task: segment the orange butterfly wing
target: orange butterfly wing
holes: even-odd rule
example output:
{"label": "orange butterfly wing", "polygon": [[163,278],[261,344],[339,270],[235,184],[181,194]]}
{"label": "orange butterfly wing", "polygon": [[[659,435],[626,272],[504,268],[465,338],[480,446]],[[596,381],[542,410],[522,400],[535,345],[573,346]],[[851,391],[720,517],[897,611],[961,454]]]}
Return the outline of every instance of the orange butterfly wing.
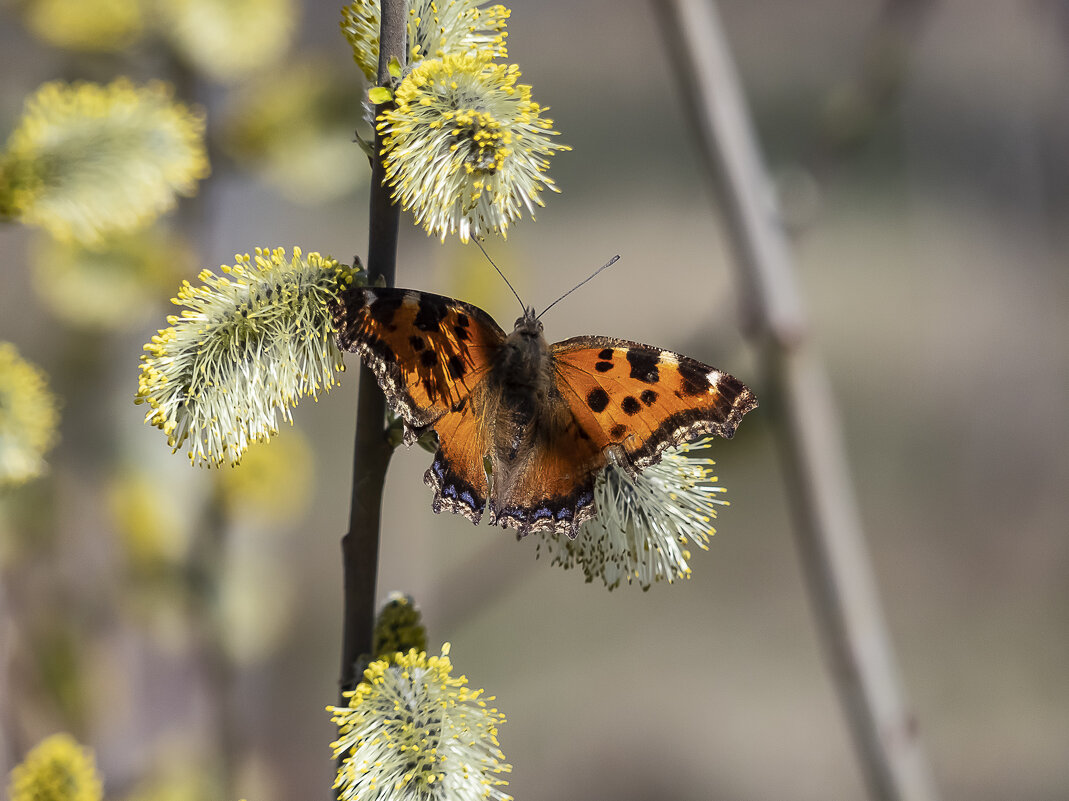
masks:
{"label": "orange butterfly wing", "polygon": [[431,465],[424,475],[424,482],[434,490],[433,511],[439,513],[444,509],[467,516],[473,523],[478,524],[482,516],[489,490],[484,458],[487,448],[485,429],[474,404],[462,401],[457,411],[448,413],[434,424],[439,440],[439,446]]}
{"label": "orange butterfly wing", "polygon": [[436,513],[444,509],[465,515],[478,524],[487,499],[488,483],[483,461],[487,446],[484,426],[479,414],[477,389],[489,369],[506,336],[491,317],[475,306],[439,295],[399,289],[358,287],[345,291],[332,309],[338,344],[344,350],[357,352],[373,371],[392,408],[405,422],[405,442],[410,445],[430,426],[439,434],[439,449],[423,480],[436,492],[432,505]]}
{"label": "orange butterfly wing", "polygon": [[357,352],[374,373],[390,404],[407,424],[406,441],[412,442],[426,428],[454,410],[481,380],[505,338],[503,331],[490,316],[473,305],[439,295],[395,288],[355,287],[344,292],[332,309],[339,348]]}
{"label": "orange butterfly wing", "polygon": [[490,506],[492,522],[517,529],[519,535],[549,530],[575,537],[581,523],[595,514],[593,486],[612,454],[620,465],[635,473],[659,461],[664,450],[710,432],[730,439],[743,416],[758,404],[751,391],[734,377],[688,357],[635,342],[605,337],[584,336],[551,345],[556,393],[547,400],[536,440],[520,450],[522,462],[496,470]]}
{"label": "orange butterfly wing", "polygon": [[556,343],[551,348],[557,371],[557,385],[577,422],[601,450],[615,449],[623,465],[635,473],[659,461],[664,450],[707,433],[730,438],[744,415],[757,406],[757,399],[747,387],[732,376],[694,359],[646,345],[608,337],[582,336]]}
{"label": "orange butterfly wing", "polygon": [[518,462],[507,465],[508,470],[495,463],[493,490],[491,500],[491,524],[515,528],[520,537],[536,531],[553,531],[575,538],[581,524],[595,513],[593,490],[597,474],[605,467],[606,457],[602,449],[588,434],[560,397],[545,407],[536,438],[518,452]]}

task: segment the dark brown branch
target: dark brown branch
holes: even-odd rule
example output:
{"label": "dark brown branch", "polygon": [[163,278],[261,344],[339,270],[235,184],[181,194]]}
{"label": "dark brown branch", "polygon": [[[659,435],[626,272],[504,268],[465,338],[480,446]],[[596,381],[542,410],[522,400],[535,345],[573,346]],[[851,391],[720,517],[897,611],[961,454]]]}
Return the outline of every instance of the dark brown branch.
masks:
{"label": "dark brown branch", "polygon": [[[376,583],[380,530],[382,493],[391,450],[385,434],[385,399],[371,371],[362,365],[358,392],[349,531],[342,539],[344,586],[343,639],[340,676],[340,690],[350,689],[358,681],[357,664],[361,656],[371,652],[376,600]],[[391,200],[389,189],[383,183],[384,171],[380,153],[382,144],[376,131],[372,169],[367,270],[370,284],[382,279],[391,286],[395,280],[399,209]],[[394,57],[402,66],[405,62],[406,37],[405,0],[383,0],[380,35],[379,84],[392,84],[388,69],[389,60]]]}
{"label": "dark brown branch", "polygon": [[772,198],[771,185],[754,136],[735,69],[712,0],[661,0],[659,9],[678,76],[688,95],[688,105],[728,223],[728,234],[735,250],[748,331],[759,347],[765,373],[768,416],[778,440],[795,523],[795,531],[809,595],[871,797],[883,801],[933,801],[939,797],[920,743],[914,718],[906,705],[860,524],[837,416],[824,368],[809,341],[789,248]]}

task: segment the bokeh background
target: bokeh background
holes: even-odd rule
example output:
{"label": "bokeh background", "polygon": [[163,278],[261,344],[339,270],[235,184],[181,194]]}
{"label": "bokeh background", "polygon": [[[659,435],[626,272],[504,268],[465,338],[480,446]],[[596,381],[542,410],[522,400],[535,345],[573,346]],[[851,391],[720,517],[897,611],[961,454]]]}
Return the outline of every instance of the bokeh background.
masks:
{"label": "bokeh background", "polygon": [[[808,0],[723,0],[719,5],[783,206],[813,328],[837,394],[862,515],[897,655],[945,799],[1059,801],[1069,797],[1069,163],[1069,4],[1058,0]],[[214,174],[169,222],[185,243],[129,310],[93,316],[113,296],[56,279],[43,235],[9,224],[0,229],[0,337],[47,371],[62,402],[61,438],[46,478],[0,496],[0,766],[5,770],[44,734],[66,729],[95,749],[109,798],[330,798],[332,726],[322,708],[336,698],[341,621],[340,537],[346,527],[357,362],[338,389],[295,410],[296,423],[236,470],[192,469],[132,403],[141,346],[163,322],[178,281],[260,245],[297,245],[348,260],[366,250],[366,161],[351,141],[364,91],[330,2],[293,7],[292,40],[237,74],[213,75],[147,34],[120,52],[83,54],[45,42],[24,23],[40,0],[0,8],[0,131],[12,130],[25,95],[50,78],[166,77],[208,110]],[[423,450],[396,453],[387,484],[379,592],[411,592],[423,608],[433,647],[450,640],[457,669],[494,695],[509,719],[501,737],[517,799],[855,799],[865,794],[801,581],[781,474],[762,407],[714,455],[730,500],[708,552],[696,553],[689,582],[611,591],[535,559],[534,543],[430,511]],[[556,157],[551,173],[564,191],[489,250],[529,303],[543,307],[617,252],[622,262],[559,306],[545,319],[549,339],[600,332],[674,348],[729,370],[762,392],[751,353],[738,331],[737,286],[724,234],[650,4],[637,0],[514,0],[508,49],[573,151]],[[473,248],[435,241],[403,221],[398,283],[468,298],[509,326],[516,303]],[[281,104],[315,103],[273,120]]]}

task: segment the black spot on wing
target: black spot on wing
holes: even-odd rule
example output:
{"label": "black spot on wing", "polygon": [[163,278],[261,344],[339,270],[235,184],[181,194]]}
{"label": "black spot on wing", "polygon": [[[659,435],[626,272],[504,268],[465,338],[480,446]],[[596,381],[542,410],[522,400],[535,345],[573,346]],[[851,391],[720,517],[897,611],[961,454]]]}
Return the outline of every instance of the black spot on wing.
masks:
{"label": "black spot on wing", "polygon": [[466,327],[458,325],[454,326],[454,334],[458,341],[463,342],[470,340],[470,335]]}
{"label": "black spot on wing", "polygon": [[425,350],[420,355],[420,363],[426,368],[432,368],[436,365],[438,360],[436,354],[431,350]]}
{"label": "black spot on wing", "polygon": [[598,387],[590,391],[587,396],[586,401],[589,407],[596,413],[601,413],[608,405],[609,401],[609,397],[603,388]]}
{"label": "black spot on wing", "polygon": [[682,391],[684,395],[691,396],[706,394],[710,386],[707,371],[701,363],[693,363],[689,360],[680,360],[679,370],[682,381]]}
{"label": "black spot on wing", "polygon": [[595,369],[599,372],[603,373],[612,370],[613,366],[612,362],[608,361],[598,361],[595,365]]}
{"label": "black spot on wing", "polygon": [[614,352],[612,348],[604,348],[598,353],[598,358],[602,360],[611,361]]}
{"label": "black spot on wing", "polygon": [[621,404],[621,407],[624,412],[629,415],[633,415],[639,412],[641,408],[639,401],[634,396],[626,396]]}
{"label": "black spot on wing", "polygon": [[640,398],[643,404],[650,406],[656,401],[658,396],[657,393],[652,390],[647,389],[641,393]]}
{"label": "black spot on wing", "polygon": [[383,296],[377,296],[374,301],[370,304],[369,311],[371,318],[377,323],[386,327],[393,329],[392,324],[395,314],[401,306],[403,301],[403,296],[400,294],[390,294]]}
{"label": "black spot on wing", "polygon": [[418,336],[414,335],[409,337],[409,342],[412,347],[414,351],[418,352],[422,351],[425,347],[425,343],[423,339]]}
{"label": "black spot on wing", "polygon": [[346,316],[351,318],[365,306],[367,302],[367,290],[362,287],[357,287],[342,292],[338,300],[335,315],[336,321],[339,316],[339,312],[344,312]]}
{"label": "black spot on wing", "polygon": [[620,440],[627,431],[627,427],[621,424],[616,424],[610,431],[610,437],[614,440]]}
{"label": "black spot on wing", "polygon": [[659,382],[659,373],[657,365],[659,360],[659,354],[653,351],[636,348],[629,348],[625,356],[631,367],[630,377],[651,384]]}
{"label": "black spot on wing", "polygon": [[426,332],[439,331],[441,322],[445,315],[445,309],[437,302],[425,297],[420,300],[418,312],[414,320],[414,325],[420,330]]}
{"label": "black spot on wing", "polygon": [[450,376],[454,379],[459,379],[465,374],[466,370],[464,363],[456,354],[450,356],[447,363]]}
{"label": "black spot on wing", "polygon": [[749,392],[748,388],[732,376],[721,374],[719,380],[714,384],[721,402],[734,406],[743,392]]}

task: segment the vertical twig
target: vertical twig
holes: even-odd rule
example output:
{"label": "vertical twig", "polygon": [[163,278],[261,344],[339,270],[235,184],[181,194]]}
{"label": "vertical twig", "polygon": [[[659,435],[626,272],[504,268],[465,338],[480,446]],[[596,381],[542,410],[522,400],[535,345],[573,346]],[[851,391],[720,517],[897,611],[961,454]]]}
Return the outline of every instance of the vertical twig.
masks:
{"label": "vertical twig", "polygon": [[728,220],[729,235],[736,252],[748,331],[759,344],[779,444],[796,526],[797,540],[809,592],[870,795],[881,801],[934,801],[938,795],[918,736],[916,723],[905,702],[858,517],[836,413],[823,367],[807,340],[804,317],[789,250],[745,107],[742,92],[712,0],[661,0],[660,6],[669,47],[680,80],[688,93],[689,105]]}
{"label": "vertical twig", "polygon": [[[361,366],[358,392],[349,531],[342,539],[344,595],[343,638],[340,677],[340,690],[350,689],[355,683],[357,663],[361,655],[370,653],[374,622],[382,492],[391,451],[385,435],[385,400],[373,374],[366,366]],[[387,285],[394,285],[399,210],[392,202],[389,189],[383,184],[384,170],[380,154],[382,145],[380,134],[376,130],[373,150],[367,270],[369,282],[376,282],[381,275]],[[378,81],[381,86],[392,83],[387,67],[392,57],[404,65],[406,56],[405,0],[382,0]]]}
{"label": "vertical twig", "polygon": [[240,721],[236,713],[235,690],[238,678],[238,671],[227,650],[227,636],[220,609],[223,581],[228,560],[227,547],[231,533],[225,519],[222,495],[216,483],[198,516],[185,573],[187,598],[186,608],[193,637],[192,651],[198,673],[208,700],[211,743],[210,750],[216,757],[213,767],[218,769],[219,791],[226,798],[236,797],[235,786],[236,774],[242,753]]}
{"label": "vertical twig", "polygon": [[16,689],[11,680],[11,662],[14,649],[15,627],[8,610],[7,599],[7,587],[3,580],[4,576],[0,575],[0,777],[7,777],[15,763],[15,755],[13,738],[14,732],[14,716],[10,699],[14,696]]}

